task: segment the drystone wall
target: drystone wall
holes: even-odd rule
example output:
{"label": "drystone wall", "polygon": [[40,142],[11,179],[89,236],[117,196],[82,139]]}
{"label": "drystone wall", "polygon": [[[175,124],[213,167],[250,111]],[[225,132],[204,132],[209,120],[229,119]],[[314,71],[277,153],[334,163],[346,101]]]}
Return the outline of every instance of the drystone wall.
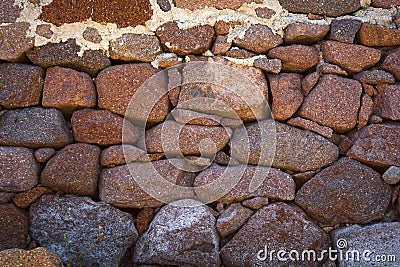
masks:
{"label": "drystone wall", "polygon": [[400,198],[399,194],[400,164],[400,0],[394,0],[224,0],[1,0],[0,5],[0,266],[285,266],[400,266]]}

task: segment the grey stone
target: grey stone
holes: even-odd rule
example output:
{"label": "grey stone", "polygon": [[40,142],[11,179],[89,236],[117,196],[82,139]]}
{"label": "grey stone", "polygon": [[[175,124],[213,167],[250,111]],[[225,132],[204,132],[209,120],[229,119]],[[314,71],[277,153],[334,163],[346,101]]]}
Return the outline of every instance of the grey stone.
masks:
{"label": "grey stone", "polygon": [[389,167],[382,176],[383,180],[388,184],[394,185],[400,182],[400,167],[394,166]]}

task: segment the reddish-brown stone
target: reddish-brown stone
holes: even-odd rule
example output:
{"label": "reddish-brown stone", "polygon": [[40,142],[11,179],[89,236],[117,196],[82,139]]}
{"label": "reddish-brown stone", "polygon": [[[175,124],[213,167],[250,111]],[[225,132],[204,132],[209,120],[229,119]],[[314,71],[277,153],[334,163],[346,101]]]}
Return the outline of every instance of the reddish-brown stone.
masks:
{"label": "reddish-brown stone", "polygon": [[14,23],[3,26],[0,26],[0,60],[13,61],[11,62],[20,61],[25,58],[25,53],[34,46],[34,38],[30,37],[26,37],[30,24],[26,22],[17,22],[19,23]]}
{"label": "reddish-brown stone", "polygon": [[102,38],[98,30],[99,29],[97,29],[93,27],[87,27],[83,33],[82,32],[82,37],[87,41],[98,44],[99,43],[102,41]]}
{"label": "reddish-brown stone", "polygon": [[360,0],[339,1],[321,0],[278,0],[281,6],[291,12],[296,13],[310,13],[335,17],[354,12],[361,8]]}
{"label": "reddish-brown stone", "polygon": [[[149,63],[140,63],[136,64],[128,64],[112,66],[100,72],[96,79],[96,84],[98,95],[98,103],[99,107],[110,111],[120,115],[125,116],[127,111],[128,106],[135,94],[139,89],[144,90],[154,90],[151,88],[141,87],[144,82],[156,74],[156,70]],[[163,95],[156,104],[150,103],[154,106],[147,119],[150,122],[155,122],[155,123],[163,121],[168,114],[169,110],[169,104],[168,95]],[[141,99],[141,103],[152,102],[151,96],[149,99]],[[164,89],[160,83],[160,90]],[[148,95],[152,95],[150,91]]]}
{"label": "reddish-brown stone", "polygon": [[277,59],[258,58],[254,60],[253,66],[262,70],[267,73],[271,73],[276,74],[280,73],[282,68],[282,64],[281,60]]}
{"label": "reddish-brown stone", "polygon": [[151,18],[152,14],[151,6],[149,0],[139,0],[132,2],[127,2],[123,0],[115,0],[111,1],[103,0],[87,0],[71,1],[55,0],[49,4],[44,6],[39,19],[50,22],[58,26],[69,23],[85,21],[89,19],[99,23],[116,23],[118,27],[123,27],[134,26],[142,24]]}
{"label": "reddish-brown stone", "polygon": [[228,41],[228,36],[222,35],[218,35],[215,41],[212,49],[212,53],[215,55],[222,55],[226,53],[231,47],[232,43]]}
{"label": "reddish-brown stone", "polygon": [[365,94],[362,98],[361,101],[361,107],[358,116],[357,130],[359,130],[365,126],[366,126],[372,113],[374,103],[371,97]]}
{"label": "reddish-brown stone", "polygon": [[323,74],[334,74],[343,76],[347,76],[348,74],[347,72],[338,66],[333,64],[325,63],[323,63],[317,68],[320,73]]}
{"label": "reddish-brown stone", "polygon": [[36,27],[36,31],[35,31],[38,35],[46,38],[49,39],[52,37],[53,33],[53,31],[51,29],[51,25],[47,24],[41,24]]}
{"label": "reddish-brown stone", "polygon": [[302,80],[302,91],[304,96],[307,96],[318,82],[320,78],[320,74],[318,72],[314,72],[309,74]]}
{"label": "reddish-brown stone", "polygon": [[330,28],[329,25],[306,24],[302,23],[294,23],[288,25],[285,30],[284,37],[284,41],[287,43],[308,44],[312,44],[316,43],[324,38],[328,33]]}
{"label": "reddish-brown stone", "polygon": [[359,45],[343,43],[335,41],[324,41],[321,47],[321,50],[324,58],[327,62],[338,65],[347,71],[351,74],[360,72],[373,66],[380,61],[381,53],[379,50]]}
{"label": "reddish-brown stone", "polygon": [[368,71],[364,71],[357,74],[352,77],[357,80],[358,80],[363,83],[368,84],[378,85],[379,84],[391,84],[395,83],[395,78],[392,74],[382,70],[370,70]]}
{"label": "reddish-brown stone", "polygon": [[300,45],[292,45],[290,46],[273,48],[268,52],[268,56],[272,58],[279,58],[282,62],[282,72],[304,72],[309,70],[317,64],[319,60],[319,51],[315,47]]}
{"label": "reddish-brown stone", "polygon": [[235,21],[228,22],[221,20],[220,20],[216,22],[214,26],[215,33],[218,35],[225,35],[229,34],[230,29],[232,29],[240,23]]}
{"label": "reddish-brown stone", "polygon": [[147,152],[133,146],[124,144],[125,145],[116,145],[108,147],[102,151],[100,158],[100,162],[101,166],[106,167],[113,167],[117,165],[122,165],[128,163],[130,163],[137,160]]}
{"label": "reddish-brown stone", "polygon": [[43,86],[43,78],[44,72],[42,68],[34,66],[16,63],[4,63],[0,65],[0,107],[11,109],[12,108],[25,107],[39,105]]}
{"label": "reddish-brown stone", "polygon": [[32,250],[28,250],[16,249],[15,248],[6,250],[0,252],[0,266],[23,266],[38,267],[42,266],[51,267],[64,267],[61,261],[56,254],[52,253],[41,247]]}
{"label": "reddish-brown stone", "polygon": [[400,81],[400,48],[396,48],[396,49],[391,50],[385,58],[381,66],[381,68],[392,73],[398,81],[399,79]]}
{"label": "reddish-brown stone", "polygon": [[100,148],[96,146],[87,144],[77,143],[66,146],[66,147],[56,153],[47,163],[41,174],[41,184],[54,190],[77,195],[82,195],[95,196],[97,188],[99,169],[99,164]]}
{"label": "reddish-brown stone", "polygon": [[[295,200],[296,204],[302,208],[312,217],[319,222],[328,225],[335,225],[340,223],[359,224],[365,224],[382,218],[390,201],[391,195],[391,190],[390,186],[385,184],[378,173],[369,167],[349,158],[342,158],[333,165],[323,170],[306,183],[298,192]],[[316,190],[320,193],[315,194]]]}
{"label": "reddish-brown stone", "polygon": [[231,205],[221,213],[217,220],[216,227],[219,234],[221,238],[223,238],[235,232],[243,226],[249,218],[253,215],[253,211],[249,209],[244,207],[240,203],[235,203]]}
{"label": "reddish-brown stone", "polygon": [[400,1],[398,0],[372,0],[371,6],[372,5],[373,7],[382,8],[389,8],[393,7],[400,6]]}
{"label": "reddish-brown stone", "polygon": [[349,152],[346,154],[350,157],[371,166],[387,168],[391,166],[400,166],[400,126],[388,124],[372,124],[362,129]]}
{"label": "reddish-brown stone", "polygon": [[271,49],[283,43],[283,39],[278,35],[273,33],[273,31],[267,26],[258,24],[249,27],[244,34],[243,38],[239,37],[233,40],[233,43],[237,46],[255,53],[259,53],[259,54],[268,52]]}
{"label": "reddish-brown stone", "polygon": [[339,151],[340,155],[346,155],[346,154],[352,146],[353,145],[353,141],[349,138],[346,136],[345,136],[340,143],[338,147],[339,147]]}
{"label": "reddish-brown stone", "polygon": [[[96,144],[101,145],[110,145],[117,144],[122,142],[122,134],[124,119],[121,117],[106,110],[99,110],[85,109],[74,112],[71,119],[72,129],[75,141],[79,142]],[[134,143],[138,139],[139,133],[137,129],[133,126],[129,127],[130,133],[123,133],[128,135],[125,140],[129,139]]]}
{"label": "reddish-brown stone", "polygon": [[297,127],[314,132],[323,136],[328,139],[332,137],[333,130],[331,128],[324,126],[322,126],[313,121],[307,120],[300,117],[296,117],[291,119],[287,121],[287,124],[293,126]]}
{"label": "reddish-brown stone", "polygon": [[358,33],[358,39],[361,44],[368,46],[373,46],[377,47],[386,46],[394,46],[400,44],[400,30],[374,25],[367,23],[363,23]]}
{"label": "reddish-brown stone", "polygon": [[16,22],[16,21],[19,16],[22,9],[22,7],[16,4],[14,4],[14,0],[4,0],[0,2],[0,23],[11,23]]}
{"label": "reddish-brown stone", "polygon": [[[220,255],[224,266],[267,266],[257,258],[257,252],[261,250],[260,257],[267,256],[268,266],[281,266],[283,261],[279,261],[277,257],[273,257],[272,261],[269,260],[269,254],[272,250],[277,251],[281,250],[286,251],[315,251],[318,256],[321,251],[328,248],[330,244],[330,238],[315,222],[311,221],[305,212],[296,206],[291,206],[285,203],[277,202],[264,207],[255,213],[243,227],[239,231],[221,250]],[[298,267],[318,266],[317,262],[304,260],[306,261],[296,261],[294,265],[287,264],[289,266],[300,266]]]}
{"label": "reddish-brown stone", "polygon": [[265,7],[259,7],[255,9],[256,15],[261,18],[267,19],[271,19],[276,13],[276,11],[272,9]]}
{"label": "reddish-brown stone", "polygon": [[75,71],[76,70],[56,66],[48,69],[46,73],[46,76],[44,84],[42,101],[42,105],[46,107],[53,107],[62,111],[66,116],[70,116],[76,110],[84,108],[91,108],[96,107],[96,90],[91,78],[87,73]]}
{"label": "reddish-brown stone", "polygon": [[362,83],[363,90],[365,94],[370,95],[368,96],[372,97],[377,95],[377,91],[373,85],[369,85],[369,84]]}
{"label": "reddish-brown stone", "polygon": [[311,92],[304,101],[302,106],[299,111],[300,116],[311,120],[328,127],[340,133],[348,131],[355,127],[357,121],[358,111],[360,107],[360,99],[362,91],[362,87],[360,82],[329,74],[323,76],[318,84]]}
{"label": "reddish-brown stone", "polygon": [[179,8],[182,8],[192,10],[201,9],[207,7],[213,7],[219,9],[236,9],[242,6],[243,4],[248,3],[254,2],[258,3],[262,3],[262,0],[232,0],[228,1],[210,0],[174,0],[175,6]]}
{"label": "reddish-brown stone", "polygon": [[257,210],[267,205],[268,205],[269,201],[268,198],[262,197],[256,197],[243,201],[242,204],[243,206],[254,210]]}
{"label": "reddish-brown stone", "polygon": [[331,28],[329,36],[329,39],[341,42],[348,43],[353,43],[355,39],[356,35],[360,28],[362,24],[362,21],[353,19],[341,19],[339,20],[333,20],[331,24]]}
{"label": "reddish-brown stone", "polygon": [[4,204],[0,206],[0,251],[2,250],[14,248],[26,248],[26,242],[28,235],[28,230],[29,224],[27,216],[20,210],[11,204]]}
{"label": "reddish-brown stone", "polygon": [[293,73],[284,73],[277,75],[270,75],[268,76],[270,87],[272,94],[272,114],[274,118],[279,121],[284,121],[290,118],[298,109],[301,105],[304,97],[301,91],[301,75]]}
{"label": "reddish-brown stone", "polygon": [[144,233],[148,228],[154,216],[154,210],[151,208],[143,208],[138,214],[136,218],[135,225],[139,234],[140,235]]}
{"label": "reddish-brown stone", "polygon": [[159,27],[156,31],[156,35],[160,38],[161,44],[165,51],[172,52],[182,56],[190,54],[200,54],[206,51],[211,47],[214,35],[214,30],[212,26],[208,25],[201,25],[186,29],[179,29],[177,22],[167,22]]}
{"label": "reddish-brown stone", "polygon": [[378,93],[374,101],[374,110],[373,108],[374,113],[380,116],[385,119],[396,120],[400,120],[400,87],[399,83],[394,85],[378,85],[377,88]]}
{"label": "reddish-brown stone", "polygon": [[241,49],[236,47],[232,47],[230,50],[225,53],[225,56],[242,59],[250,58],[256,56],[256,54],[251,52],[244,49]]}
{"label": "reddish-brown stone", "polygon": [[24,192],[18,194],[12,199],[16,206],[17,206],[24,209],[29,208],[32,203],[33,203],[43,195],[46,194],[51,194],[52,190],[48,188],[40,186],[41,187],[36,187]]}
{"label": "reddish-brown stone", "polygon": [[53,148],[40,148],[36,150],[34,155],[35,155],[36,160],[41,163],[44,163],[48,161],[56,152],[57,151]]}

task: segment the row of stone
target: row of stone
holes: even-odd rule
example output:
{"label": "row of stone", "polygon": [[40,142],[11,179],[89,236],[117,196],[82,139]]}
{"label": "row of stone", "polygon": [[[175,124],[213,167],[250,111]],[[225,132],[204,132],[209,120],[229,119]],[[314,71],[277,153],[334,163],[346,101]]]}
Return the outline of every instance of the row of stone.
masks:
{"label": "row of stone", "polygon": [[[11,246],[23,248],[28,231],[34,239],[51,253],[40,248],[29,252],[14,249],[0,252],[0,262],[2,266],[15,266],[15,263],[28,262],[35,266],[36,261],[50,262],[54,266],[62,266],[56,256],[66,265],[103,266],[118,266],[128,248],[133,247],[132,261],[136,263],[149,264],[157,264],[207,266],[242,266],[263,265],[267,259],[278,264],[278,258],[269,258],[271,251],[283,250],[300,252],[313,250],[317,254],[329,248],[334,249],[352,249],[362,251],[366,249],[385,255],[400,257],[398,243],[394,237],[400,234],[399,222],[385,223],[378,223],[363,227],[357,225],[336,229],[329,235],[310,219],[306,213],[295,205],[278,202],[260,206],[255,210],[240,204],[230,205],[218,215],[207,206],[183,207],[178,205],[196,203],[189,200],[174,202],[179,206],[168,205],[161,208],[143,231],[137,232],[142,228],[137,217],[136,226],[131,215],[104,203],[96,203],[86,197],[62,197],[54,195],[42,196],[31,208],[29,214],[29,230],[27,216],[11,205],[0,205],[0,223],[3,227],[0,236],[0,247],[5,250]],[[369,175],[375,176],[370,170],[351,160],[342,160],[337,164],[352,168],[357,175],[365,172]],[[296,261],[296,266],[309,266],[316,261],[311,258]],[[359,185],[365,186],[360,176],[358,183],[352,183],[352,189],[346,189],[349,193]],[[332,266],[331,259],[326,260],[322,257],[315,257],[326,266]],[[231,239],[221,248],[224,237],[229,234]],[[374,203],[356,203],[366,206],[374,210]],[[339,174],[327,178],[336,184]],[[14,224],[7,223],[7,219],[12,219]],[[344,239],[346,244],[336,243]],[[340,263],[348,259],[339,258]],[[381,193],[361,190],[361,192]],[[360,257],[362,262],[368,260]],[[353,179],[350,176],[343,180]],[[336,166],[337,170],[344,166]]]}

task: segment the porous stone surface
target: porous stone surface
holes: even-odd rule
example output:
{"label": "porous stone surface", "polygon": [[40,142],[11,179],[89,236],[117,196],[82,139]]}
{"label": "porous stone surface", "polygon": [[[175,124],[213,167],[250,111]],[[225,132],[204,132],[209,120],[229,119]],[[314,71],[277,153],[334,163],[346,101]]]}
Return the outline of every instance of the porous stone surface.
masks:
{"label": "porous stone surface", "polygon": [[282,6],[284,8],[291,12],[300,13],[310,13],[331,16],[335,17],[343,15],[354,12],[361,8],[360,2],[359,0],[341,1],[335,1],[335,2],[327,0],[302,0],[298,1],[292,0],[279,0],[279,2]]}
{"label": "porous stone surface", "polygon": [[395,78],[391,73],[381,70],[372,70],[370,71],[364,71],[354,75],[354,79],[358,80],[363,83],[376,85],[383,84],[391,84],[395,83]]}
{"label": "porous stone surface", "polygon": [[87,73],[76,71],[72,69],[55,66],[47,69],[46,74],[43,91],[42,104],[43,106],[56,108],[62,111],[66,115],[71,116],[74,111],[79,109],[96,107],[97,101],[97,96],[95,87],[91,78]]}
{"label": "porous stone surface", "polygon": [[[332,137],[333,131],[330,127],[322,126],[315,122],[310,120],[304,119],[300,117],[295,117],[297,118],[292,118],[287,121],[287,124],[293,126],[297,127],[314,132],[328,139]],[[360,116],[359,114],[359,118],[360,120]]]}
{"label": "porous stone surface", "polygon": [[269,59],[263,58],[259,58],[254,61],[253,66],[260,69],[264,71],[264,72],[277,74],[281,72],[282,68],[282,64],[281,60],[277,59]]}
{"label": "porous stone surface", "polygon": [[382,176],[383,180],[388,184],[392,184],[392,185],[396,184],[400,182],[400,167],[392,166],[388,168]]}
{"label": "porous stone surface", "polygon": [[28,30],[30,25],[26,22],[18,22],[2,26],[0,26],[0,60],[4,60],[14,62],[23,60],[26,52],[34,46],[34,38],[25,36]]}
{"label": "porous stone surface", "polygon": [[38,162],[43,163],[47,162],[56,152],[57,151],[53,148],[39,148],[41,149],[37,149],[34,154],[35,156],[35,158]]}
{"label": "porous stone surface", "polygon": [[237,38],[232,41],[237,46],[255,53],[266,53],[271,49],[283,43],[283,39],[278,35],[273,33],[273,31],[268,26],[257,24],[259,25],[254,25],[249,27],[242,38]]}
{"label": "porous stone surface", "polygon": [[41,247],[30,250],[16,249],[16,248],[0,251],[0,265],[6,267],[19,266],[42,267],[40,266],[53,267],[62,267],[63,265],[61,261],[58,256]]}
{"label": "porous stone surface", "polygon": [[109,66],[111,63],[105,53],[99,50],[86,50],[82,56],[78,55],[80,48],[76,43],[76,39],[69,39],[65,42],[56,44],[51,43],[38,47],[36,47],[29,51],[27,53],[28,58],[36,65],[46,68],[54,66],[58,66],[70,68],[85,72],[93,76],[94,76],[101,70]]}
{"label": "porous stone surface", "polygon": [[362,24],[362,21],[353,19],[339,19],[337,20],[333,20],[331,24],[330,30],[329,39],[345,43],[353,43],[356,37],[356,35],[360,28]]}
{"label": "porous stone surface", "polygon": [[361,101],[361,105],[358,116],[357,130],[359,130],[366,126],[372,113],[373,109],[373,101],[371,97],[365,94],[365,95],[362,96]]}
{"label": "porous stone surface", "polygon": [[395,49],[390,50],[387,55],[383,61],[382,65],[381,63],[381,68],[392,73],[398,81],[399,79],[400,81],[400,69],[399,65],[400,61],[400,49],[395,48]]}
{"label": "porous stone surface", "polygon": [[359,42],[364,45],[369,46],[380,47],[400,45],[400,30],[384,27],[367,23],[363,23],[359,31],[358,36]]}
{"label": "porous stone surface", "polygon": [[[384,215],[386,209],[389,204],[391,195],[391,188],[383,182],[379,174],[369,167],[349,158],[342,158],[333,165],[323,170],[302,186],[296,196],[295,202],[312,217],[319,222],[327,225],[346,224],[366,224],[372,221],[381,219]],[[314,194],[317,190],[320,194]]]}
{"label": "porous stone surface", "polygon": [[388,124],[372,124],[362,129],[349,152],[347,154],[349,157],[371,166],[381,167],[400,166],[400,137],[400,126]]}
{"label": "porous stone surface", "polygon": [[0,3],[0,23],[11,23],[16,22],[16,21],[19,16],[22,9],[22,8],[16,5],[14,5],[14,1],[12,0],[5,0]]}
{"label": "porous stone surface", "polygon": [[0,204],[0,226],[2,230],[0,233],[0,251],[13,248],[20,248],[24,249],[27,245],[26,242],[28,235],[28,230],[29,224],[28,219],[25,213],[21,210],[11,204]]}
{"label": "porous stone surface", "polygon": [[219,252],[219,238],[215,226],[216,220],[207,206],[191,207],[183,207],[168,205],[162,208],[155,216],[147,231],[140,237],[135,247],[133,258],[135,262],[150,264],[186,265],[201,266],[205,263],[209,266],[220,266]]}
{"label": "porous stone surface", "polygon": [[125,144],[123,145],[118,145],[110,146],[105,149],[101,152],[100,158],[100,162],[101,166],[106,167],[113,167],[117,165],[122,165],[126,163],[130,163],[137,160],[146,153],[145,151],[134,146],[133,146]]}
{"label": "porous stone surface", "polygon": [[27,191],[22,192],[17,194],[13,199],[13,201],[17,207],[25,209],[31,207],[29,206],[38,200],[42,195],[49,194],[53,192],[51,189],[45,187],[39,186],[40,187],[35,187]]}
{"label": "porous stone surface", "polygon": [[43,81],[44,71],[42,68],[25,64],[13,63],[4,63],[0,65],[0,106],[9,109],[26,107],[38,105],[40,104],[40,99],[43,87]]}
{"label": "porous stone surface", "polygon": [[242,227],[245,222],[253,215],[253,210],[246,208],[239,204],[236,203],[231,205],[221,213],[217,221],[216,225],[219,235],[223,238],[235,232]]}
{"label": "porous stone surface", "polygon": [[394,85],[381,85],[376,87],[378,93],[374,101],[374,105],[373,112],[378,115],[385,119],[396,120],[400,120],[400,87],[399,83]]}
{"label": "porous stone surface", "polygon": [[214,7],[218,9],[236,9],[240,7],[244,4],[253,2],[257,3],[261,3],[263,1],[259,0],[233,0],[229,1],[207,0],[197,0],[193,1],[183,0],[174,0],[175,6],[179,8],[183,8],[191,10],[202,9],[200,8],[210,7]]}
{"label": "porous stone surface", "polygon": [[294,23],[289,25],[285,28],[284,39],[285,43],[291,43],[302,44],[307,45],[316,43],[324,38],[328,33],[330,29],[329,25],[308,24],[304,23]]}
{"label": "porous stone surface", "polygon": [[34,107],[30,108],[9,110],[0,115],[0,128],[2,128],[2,132],[0,134],[0,145],[22,146],[32,148],[47,147],[60,148],[72,142],[72,137],[70,129],[69,129],[61,112],[55,109],[47,109],[40,107]]}
{"label": "porous stone surface", "polygon": [[77,195],[82,195],[95,196],[97,189],[98,175],[100,170],[99,165],[100,148],[96,146],[87,144],[78,143],[67,146],[55,154],[46,165],[42,172],[40,181],[42,185],[49,187],[54,190]]}
{"label": "porous stone surface", "polygon": [[60,257],[64,264],[90,266],[94,265],[101,266],[118,266],[121,259],[126,251],[136,240],[138,235],[131,215],[102,202],[97,203],[87,197],[63,197],[52,195],[44,195],[30,208],[30,233],[41,246]]}
{"label": "porous stone surface", "polygon": [[0,146],[0,163],[1,167],[0,172],[0,190],[7,192],[19,192],[28,190],[35,186],[38,182],[38,178],[41,168],[39,164],[35,159],[32,150],[26,148],[20,147],[10,147]]}
{"label": "porous stone surface", "polygon": [[338,132],[346,132],[354,128],[357,122],[357,117],[360,106],[360,99],[362,91],[361,83],[350,79],[328,74],[323,76],[318,84],[305,99],[298,113],[301,117],[314,121],[322,125],[329,127]]}
{"label": "porous stone surface", "polygon": [[[266,264],[282,264],[275,256],[271,262],[268,257],[264,252],[266,246],[268,249],[267,253],[272,250],[282,250],[286,251],[297,250],[301,251],[304,249],[318,251],[326,249],[330,244],[330,237],[312,221],[302,210],[295,206],[291,206],[284,203],[278,202],[262,208],[253,215],[249,220],[229,242],[222,248],[220,253],[222,261],[225,266],[269,266]],[[296,261],[296,266],[309,266],[316,263],[309,261]],[[269,262],[260,260],[256,253],[259,253],[260,258],[267,256]]]}

